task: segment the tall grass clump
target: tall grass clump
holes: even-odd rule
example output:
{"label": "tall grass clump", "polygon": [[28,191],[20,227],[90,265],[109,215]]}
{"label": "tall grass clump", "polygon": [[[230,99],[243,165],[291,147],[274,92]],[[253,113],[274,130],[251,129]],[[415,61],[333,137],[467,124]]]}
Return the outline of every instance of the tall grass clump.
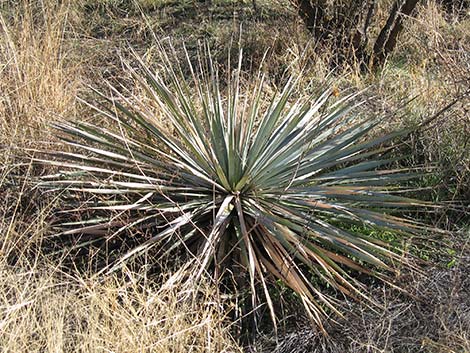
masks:
{"label": "tall grass clump", "polygon": [[69,2],[49,0],[42,1],[22,0],[20,1],[4,1],[0,6],[0,174],[0,262],[12,263],[34,247],[32,243],[38,243],[47,228],[49,201],[38,197],[31,181],[42,170],[32,165],[30,153],[25,147],[36,147],[42,142],[46,142],[42,146],[50,145],[51,139],[49,124],[61,116],[74,116],[76,91],[79,81],[77,65],[68,60],[65,47],[66,39],[67,19],[70,13]]}
{"label": "tall grass clump", "polygon": [[[158,70],[153,70],[137,57],[137,69],[128,66],[150,98],[129,97],[125,87],[111,88],[113,97],[94,109],[115,124],[115,129],[88,122],[62,123],[56,126],[65,143],[74,148],[73,152],[49,152],[45,161],[58,167],[60,173],[44,177],[41,187],[65,192],[61,211],[67,216],[54,240],[65,249],[90,247],[105,250],[118,239],[127,239],[132,248],[101,269],[104,274],[116,271],[137,258],[151,254],[159,259],[185,259],[192,269],[181,274],[193,284],[208,275],[232,290],[251,293],[251,299],[244,310],[256,310],[261,302],[265,303],[275,324],[277,319],[270,283],[277,280],[293,290],[313,322],[323,330],[322,320],[334,312],[341,316],[339,294],[375,304],[357,275],[364,274],[391,283],[394,275],[400,268],[417,269],[400,248],[407,239],[433,232],[432,228],[398,215],[411,209],[432,205],[405,196],[401,183],[422,174],[419,168],[408,169],[392,167],[399,158],[390,155],[393,139],[406,136],[409,131],[403,130],[368,139],[368,133],[381,123],[381,117],[360,118],[354,113],[353,94],[337,100],[335,92],[328,88],[310,95],[298,87],[299,77],[290,77],[282,89],[270,96],[264,95],[265,77],[260,72],[253,85],[242,85],[240,66],[228,74],[224,87],[209,54],[188,60],[183,70],[168,50],[161,46]],[[354,231],[363,228],[393,233],[393,243],[364,231]],[[193,79],[187,81],[184,71]]]}
{"label": "tall grass clump", "polygon": [[70,6],[68,1],[56,1],[52,0],[40,1],[22,0],[17,2],[11,2],[0,8],[0,59],[2,63],[0,67],[0,89],[2,93],[0,100],[0,143],[11,143],[17,145],[24,143],[29,143],[45,131],[50,121],[56,119],[60,116],[73,115],[75,97],[79,79],[78,72],[78,66],[67,60],[67,51],[65,47],[65,40],[67,24],[67,18],[70,13]]}
{"label": "tall grass clump", "polygon": [[[176,285],[168,286],[155,290],[137,274],[127,271],[125,277],[111,276],[104,281],[82,274],[66,275],[57,270],[57,264],[51,264],[40,260],[38,264],[31,261],[31,265],[16,268],[0,265],[0,346],[5,353],[28,352],[72,352],[76,353],[107,352],[241,352],[222,323],[225,315],[215,301],[215,291],[206,285],[193,290]],[[183,291],[192,300],[182,300],[181,295]]]}

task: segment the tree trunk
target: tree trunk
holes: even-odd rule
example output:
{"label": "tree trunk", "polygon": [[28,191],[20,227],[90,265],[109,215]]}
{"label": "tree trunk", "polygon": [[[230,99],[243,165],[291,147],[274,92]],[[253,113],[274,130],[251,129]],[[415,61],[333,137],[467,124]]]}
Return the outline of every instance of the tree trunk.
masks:
{"label": "tree trunk", "polygon": [[392,53],[396,46],[398,37],[403,29],[403,19],[412,15],[414,10],[420,0],[405,0],[400,6],[399,1],[396,1],[385,25],[382,29],[374,45],[373,54],[374,56],[373,61],[375,66],[382,65],[389,54]]}
{"label": "tree trunk", "polygon": [[387,20],[376,39],[372,50],[368,50],[369,42],[368,30],[373,20],[378,0],[337,0],[332,4],[327,0],[291,0],[306,27],[313,35],[318,44],[332,46],[335,50],[335,54],[332,60],[332,64],[341,66],[345,62],[358,62],[363,69],[373,66],[379,66],[383,64],[387,56],[395,49],[399,35],[403,29],[403,22],[406,17],[413,15],[419,0],[396,0],[391,9]]}

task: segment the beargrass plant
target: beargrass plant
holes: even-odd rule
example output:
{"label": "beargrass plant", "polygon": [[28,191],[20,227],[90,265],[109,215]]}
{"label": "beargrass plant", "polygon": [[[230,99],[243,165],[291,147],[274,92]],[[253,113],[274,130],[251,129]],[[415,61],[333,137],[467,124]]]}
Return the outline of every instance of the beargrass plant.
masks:
{"label": "beargrass plant", "polygon": [[[107,103],[92,107],[112,123],[106,125],[82,121],[57,125],[65,142],[74,152],[50,152],[46,162],[59,166],[59,173],[45,177],[41,184],[45,188],[62,189],[64,193],[64,211],[71,219],[61,224],[62,230],[56,236],[64,245],[72,235],[90,235],[74,247],[108,243],[130,229],[136,245],[100,271],[105,272],[115,271],[137,257],[150,252],[161,258],[184,253],[193,271],[185,276],[195,282],[209,273],[218,282],[230,271],[235,283],[251,292],[251,307],[256,308],[261,300],[267,306],[275,324],[277,319],[270,284],[277,280],[294,290],[313,322],[323,329],[322,320],[333,312],[340,314],[340,301],[334,292],[373,303],[357,274],[366,274],[391,283],[392,274],[401,266],[414,267],[400,249],[385,240],[353,229],[364,227],[393,233],[400,240],[432,231],[430,227],[400,216],[400,212],[430,204],[403,196],[403,182],[420,174],[415,170],[390,167],[397,159],[389,156],[392,140],[409,133],[403,130],[371,138],[371,130],[382,122],[380,118],[359,118],[353,112],[352,95],[337,99],[332,89],[314,95],[303,93],[298,86],[299,76],[289,78],[281,90],[269,97],[263,91],[265,79],[260,70],[253,86],[245,89],[240,80],[241,54],[238,67],[228,74],[223,89],[216,66],[208,54],[186,62],[186,73],[170,54],[162,48],[158,69],[154,71],[137,57],[136,69],[128,67],[147,94],[147,99],[136,97],[122,87],[113,90],[113,98],[107,98]],[[82,204],[75,203],[82,195],[89,195]]]}

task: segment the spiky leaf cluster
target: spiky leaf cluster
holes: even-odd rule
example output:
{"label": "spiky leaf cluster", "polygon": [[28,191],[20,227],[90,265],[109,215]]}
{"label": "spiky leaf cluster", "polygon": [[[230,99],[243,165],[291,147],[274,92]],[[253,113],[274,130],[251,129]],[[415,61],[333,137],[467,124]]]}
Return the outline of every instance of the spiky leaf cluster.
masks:
{"label": "spiky leaf cluster", "polygon": [[327,89],[320,94],[298,96],[298,77],[291,77],[282,89],[267,100],[264,92],[264,77],[261,73],[250,88],[242,89],[240,82],[240,67],[229,75],[228,84],[222,91],[218,74],[210,58],[200,59],[196,69],[189,63],[190,80],[185,78],[180,67],[162,50],[160,70],[154,73],[141,59],[134,75],[150,99],[145,100],[118,89],[105,106],[94,108],[114,124],[114,128],[88,122],[65,123],[58,126],[67,144],[73,147],[74,152],[61,152],[58,159],[50,158],[47,162],[59,165],[63,172],[46,178],[41,186],[100,196],[94,204],[81,207],[88,212],[126,212],[129,220],[124,224],[116,217],[93,222],[87,219],[60,234],[63,238],[78,233],[92,233],[97,240],[111,238],[123,230],[145,228],[150,234],[106,270],[113,270],[135,257],[154,249],[162,257],[182,248],[196,268],[192,277],[196,280],[207,272],[220,274],[235,263],[245,271],[255,308],[259,297],[264,297],[275,322],[275,313],[268,286],[272,279],[279,279],[298,294],[311,318],[321,327],[327,309],[337,312],[336,300],[311,281],[312,275],[328,286],[348,296],[369,300],[362,285],[352,274],[360,272],[387,280],[386,274],[404,260],[402,254],[385,242],[363,233],[351,232],[353,226],[364,226],[393,232],[399,238],[429,230],[425,226],[395,215],[400,210],[427,204],[394,193],[401,182],[415,176],[408,170],[388,168],[395,160],[387,157],[388,148],[383,144],[408,132],[402,131],[368,139],[369,132],[380,123],[380,119],[358,119],[352,112],[351,95],[332,103],[331,90]]}

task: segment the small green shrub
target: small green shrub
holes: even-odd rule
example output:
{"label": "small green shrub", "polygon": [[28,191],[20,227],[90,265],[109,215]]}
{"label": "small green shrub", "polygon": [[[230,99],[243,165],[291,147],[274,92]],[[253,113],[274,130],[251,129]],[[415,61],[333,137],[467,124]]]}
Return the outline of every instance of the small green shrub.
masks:
{"label": "small green shrub", "polygon": [[[245,90],[240,82],[240,69],[230,72],[227,87],[222,90],[217,70],[209,57],[200,56],[196,67],[188,62],[191,80],[185,79],[183,71],[162,47],[159,70],[156,74],[140,58],[137,71],[131,69],[150,99],[128,98],[116,88],[107,105],[94,108],[116,125],[116,130],[88,122],[64,123],[58,126],[64,140],[76,152],[58,152],[46,160],[62,169],[59,173],[45,178],[41,187],[66,189],[67,195],[99,195],[78,206],[75,198],[65,207],[71,218],[58,238],[63,240],[74,234],[91,234],[80,246],[115,238],[120,233],[131,229],[138,244],[102,271],[113,271],[138,256],[148,253],[151,249],[160,257],[184,253],[195,270],[187,276],[196,281],[209,272],[218,280],[229,270],[239,281],[243,278],[252,295],[252,307],[257,308],[259,297],[264,297],[275,324],[276,315],[269,291],[269,281],[279,280],[297,293],[311,319],[322,329],[322,318],[333,312],[340,314],[338,300],[310,280],[314,275],[315,281],[346,295],[373,303],[373,299],[367,296],[364,285],[355,278],[354,273],[364,273],[388,282],[396,265],[403,264],[413,268],[400,251],[383,239],[361,232],[351,232],[352,227],[365,227],[394,233],[392,240],[431,231],[426,225],[393,215],[401,211],[430,204],[402,196],[399,184],[419,174],[416,170],[385,168],[396,160],[386,156],[390,148],[383,144],[409,132],[399,131],[371,139],[366,136],[382,119],[359,119],[352,114],[352,95],[330,104],[337,92],[327,89],[317,96],[296,97],[298,77],[291,77],[280,92],[275,93],[267,102],[263,90],[265,79],[260,72],[253,87]],[[109,218],[91,218],[90,214],[104,214]],[[79,222],[72,222],[78,212]]]}

